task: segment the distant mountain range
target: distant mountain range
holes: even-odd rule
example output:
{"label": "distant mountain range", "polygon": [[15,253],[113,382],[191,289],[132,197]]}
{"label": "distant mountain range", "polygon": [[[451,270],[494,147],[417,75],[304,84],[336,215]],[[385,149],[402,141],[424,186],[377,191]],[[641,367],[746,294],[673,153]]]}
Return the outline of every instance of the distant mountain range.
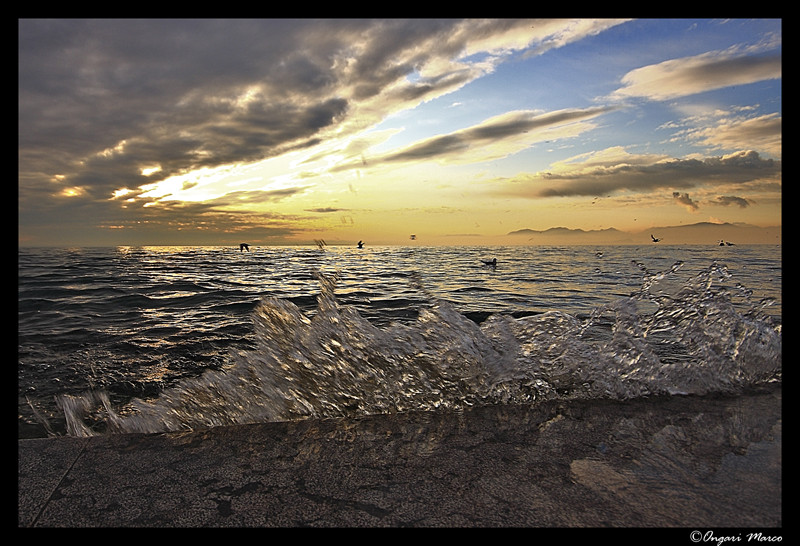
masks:
{"label": "distant mountain range", "polygon": [[781,227],[762,227],[739,223],[721,223],[702,222],[688,225],[655,227],[639,232],[626,232],[612,228],[597,230],[572,229],[563,227],[555,227],[544,230],[523,229],[510,232],[507,234],[521,240],[527,236],[527,243],[534,244],[636,244],[652,243],[651,234],[660,239],[662,244],[717,244],[722,240],[736,244],[781,244]]}

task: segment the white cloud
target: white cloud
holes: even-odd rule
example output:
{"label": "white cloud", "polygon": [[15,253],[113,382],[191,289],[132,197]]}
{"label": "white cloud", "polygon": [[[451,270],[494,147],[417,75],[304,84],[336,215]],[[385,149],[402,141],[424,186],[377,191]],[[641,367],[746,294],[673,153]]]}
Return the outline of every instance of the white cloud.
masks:
{"label": "white cloud", "polygon": [[656,64],[638,68],[627,73],[622,79],[624,86],[612,93],[611,99],[642,98],[661,101],[736,85],[743,85],[765,80],[782,78],[782,63],[780,54],[772,54],[755,56],[738,54],[727,51],[722,51],[669,60]]}

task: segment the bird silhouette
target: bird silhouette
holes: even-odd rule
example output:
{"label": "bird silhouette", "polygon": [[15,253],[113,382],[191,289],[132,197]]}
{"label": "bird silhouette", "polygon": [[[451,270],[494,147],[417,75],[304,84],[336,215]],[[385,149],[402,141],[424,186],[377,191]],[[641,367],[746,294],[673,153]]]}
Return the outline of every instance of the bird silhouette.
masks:
{"label": "bird silhouette", "polygon": [[247,250],[249,253],[249,245],[246,243],[240,243],[240,252],[244,251],[242,250]]}
{"label": "bird silhouette", "polygon": [[654,242],[658,242],[662,239],[659,238],[655,238],[651,233],[651,238],[653,241]]}

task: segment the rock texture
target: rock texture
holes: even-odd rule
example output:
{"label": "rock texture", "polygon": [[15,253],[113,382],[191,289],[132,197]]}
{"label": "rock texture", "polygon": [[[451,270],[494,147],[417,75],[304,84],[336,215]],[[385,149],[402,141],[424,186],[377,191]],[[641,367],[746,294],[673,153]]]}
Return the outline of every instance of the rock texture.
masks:
{"label": "rock texture", "polygon": [[483,407],[460,413],[438,412],[394,414],[351,419],[269,423],[178,433],[18,440],[19,527],[551,527],[729,527],[772,528],[782,526],[781,455],[781,386],[733,397],[671,397],[620,402],[587,401]]}

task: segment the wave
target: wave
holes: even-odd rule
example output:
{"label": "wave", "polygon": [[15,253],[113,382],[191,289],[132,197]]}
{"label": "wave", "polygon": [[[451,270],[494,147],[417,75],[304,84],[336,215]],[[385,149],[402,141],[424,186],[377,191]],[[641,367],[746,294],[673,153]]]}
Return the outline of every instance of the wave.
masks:
{"label": "wave", "polygon": [[59,396],[58,404],[64,413],[68,435],[84,436],[101,433],[156,432],[200,429],[214,426],[312,418],[346,417],[417,410],[457,410],[476,405],[530,403],[551,399],[632,398],[657,395],[699,395],[734,392],[768,382],[781,381],[781,326],[764,312],[770,300],[750,301],[745,287],[724,288],[719,281],[729,278],[726,268],[715,263],[684,283],[676,281],[675,272],[682,266],[680,262],[664,273],[645,273],[640,292],[599,307],[583,318],[558,311],[522,316],[483,314],[478,321],[458,311],[450,302],[432,299],[420,307],[415,321],[377,326],[352,306],[340,304],[335,294],[338,275],[317,273],[320,288],[316,309],[306,315],[292,300],[270,297],[261,298],[253,312],[252,348],[232,353],[223,368],[182,380],[150,400],[135,399],[123,408],[113,408],[105,391]]}

